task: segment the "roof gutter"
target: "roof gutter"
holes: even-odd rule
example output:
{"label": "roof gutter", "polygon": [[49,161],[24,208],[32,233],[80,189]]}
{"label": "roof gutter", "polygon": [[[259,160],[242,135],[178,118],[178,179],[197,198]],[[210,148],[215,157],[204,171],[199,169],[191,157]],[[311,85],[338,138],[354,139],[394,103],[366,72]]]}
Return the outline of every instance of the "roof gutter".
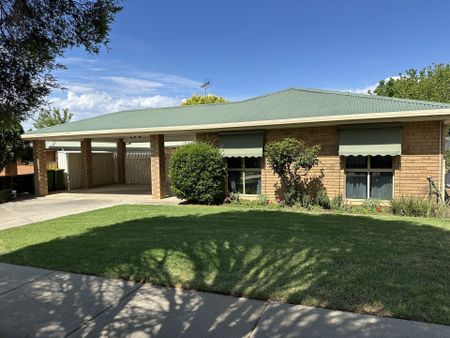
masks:
{"label": "roof gutter", "polygon": [[161,134],[183,132],[191,132],[220,131],[232,129],[277,128],[289,126],[289,128],[305,126],[334,125],[357,123],[392,122],[418,121],[435,120],[445,120],[450,119],[450,109],[434,109],[430,110],[405,111],[397,112],[372,113],[345,115],[338,115],[315,117],[280,119],[238,122],[209,124],[179,126],[135,128],[113,129],[102,130],[70,131],[22,134],[22,139],[27,140],[55,140],[96,137],[112,137],[141,134]]}

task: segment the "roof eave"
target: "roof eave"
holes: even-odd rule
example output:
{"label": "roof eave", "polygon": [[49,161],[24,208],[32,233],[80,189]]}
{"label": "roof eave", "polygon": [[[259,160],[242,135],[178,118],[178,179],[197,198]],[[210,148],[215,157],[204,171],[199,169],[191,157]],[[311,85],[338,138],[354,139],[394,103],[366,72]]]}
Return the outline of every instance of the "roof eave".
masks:
{"label": "roof eave", "polygon": [[78,131],[70,132],[70,131],[50,133],[22,134],[22,139],[27,140],[67,140],[85,138],[110,137],[121,137],[129,135],[182,133],[189,132],[198,132],[221,131],[231,129],[270,129],[284,127],[297,127],[334,125],[364,123],[395,122],[440,120],[450,121],[450,108],[448,109],[441,109],[423,110],[364,114],[338,115],[300,118],[280,119],[238,122],[211,124],[193,125],[166,127],[155,127],[96,130]]}

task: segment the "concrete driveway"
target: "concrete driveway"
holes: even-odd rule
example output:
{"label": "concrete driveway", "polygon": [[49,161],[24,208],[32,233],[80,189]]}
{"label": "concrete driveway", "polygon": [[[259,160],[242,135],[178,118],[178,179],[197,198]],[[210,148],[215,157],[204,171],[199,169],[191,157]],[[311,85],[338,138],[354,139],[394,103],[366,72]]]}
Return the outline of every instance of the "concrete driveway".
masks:
{"label": "concrete driveway", "polygon": [[177,204],[181,201],[173,197],[162,200],[152,200],[148,185],[110,185],[112,186],[99,187],[91,189],[83,189],[53,193],[47,196],[38,198],[30,197],[25,197],[6,203],[0,205],[0,230],[1,230],[46,220],[87,211],[123,204]]}

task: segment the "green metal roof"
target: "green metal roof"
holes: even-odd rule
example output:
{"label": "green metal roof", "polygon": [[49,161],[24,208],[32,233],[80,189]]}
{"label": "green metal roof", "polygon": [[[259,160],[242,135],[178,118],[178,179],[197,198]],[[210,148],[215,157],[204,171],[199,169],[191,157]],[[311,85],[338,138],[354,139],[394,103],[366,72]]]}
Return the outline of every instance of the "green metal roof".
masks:
{"label": "green metal roof", "polygon": [[36,130],[26,133],[25,135],[61,134],[92,131],[143,128],[156,128],[210,125],[257,121],[267,121],[284,119],[324,117],[331,116],[342,116],[377,113],[443,109],[450,109],[450,104],[411,100],[333,91],[294,88],[242,101],[214,104],[133,110],[112,113],[48,128]]}

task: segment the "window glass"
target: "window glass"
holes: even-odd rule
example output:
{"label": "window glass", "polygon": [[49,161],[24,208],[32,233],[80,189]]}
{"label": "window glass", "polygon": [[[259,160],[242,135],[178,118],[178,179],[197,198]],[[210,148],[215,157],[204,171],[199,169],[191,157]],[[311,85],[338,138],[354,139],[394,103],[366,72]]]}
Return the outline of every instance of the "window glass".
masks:
{"label": "window glass", "polygon": [[367,169],[368,165],[368,157],[364,156],[350,156],[346,158],[346,168],[349,169]]}
{"label": "window glass", "polygon": [[384,172],[378,173],[373,171],[370,175],[370,197],[375,199],[386,200],[390,200],[392,197],[392,172]]}
{"label": "window glass", "polygon": [[228,174],[228,190],[229,192],[245,194],[261,194],[261,158],[239,158],[231,157],[227,158]]}
{"label": "window glass", "polygon": [[261,158],[250,157],[246,157],[244,160],[245,160],[245,168],[260,168],[261,166]]}
{"label": "window glass", "polygon": [[228,174],[228,188],[229,192],[238,193],[243,193],[243,172],[239,171],[229,171]]}
{"label": "window glass", "polygon": [[367,173],[346,173],[346,198],[351,199],[367,199]]}
{"label": "window glass", "polygon": [[392,169],[392,157],[390,156],[373,156],[372,158],[371,156],[370,166],[371,168],[382,169]]}
{"label": "window glass", "polygon": [[245,174],[245,194],[260,194],[261,192],[261,172],[259,171],[247,171],[243,174]]}
{"label": "window glass", "polygon": [[228,158],[227,159],[227,167],[230,168],[242,168],[242,158],[232,157]]}

